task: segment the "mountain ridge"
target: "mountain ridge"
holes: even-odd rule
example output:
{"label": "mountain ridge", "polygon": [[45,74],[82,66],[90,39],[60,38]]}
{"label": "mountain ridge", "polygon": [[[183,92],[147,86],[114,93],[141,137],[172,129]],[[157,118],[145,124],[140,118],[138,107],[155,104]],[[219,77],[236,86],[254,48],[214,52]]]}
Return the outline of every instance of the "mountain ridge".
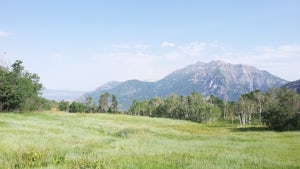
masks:
{"label": "mountain ridge", "polygon": [[116,95],[118,99],[120,108],[124,110],[128,109],[134,99],[141,100],[146,100],[155,97],[162,97],[164,98],[173,93],[180,95],[187,95],[193,92],[198,92],[205,96],[214,95],[226,99],[234,101],[238,99],[240,95],[255,90],[268,91],[266,90],[272,87],[279,87],[287,83],[287,81],[271,74],[264,70],[259,70],[252,66],[240,64],[233,64],[218,60],[219,61],[212,61],[208,63],[200,62],[195,63],[174,71],[165,77],[155,82],[148,82],[137,80],[130,80],[123,82],[117,82],[119,84],[107,90],[99,90],[100,87],[94,91],[85,94],[81,97],[83,98],[91,96],[94,101],[98,100],[100,95],[106,92]]}
{"label": "mountain ridge", "polygon": [[293,81],[282,86],[282,88],[286,88],[294,91],[300,94],[300,78],[299,80]]}

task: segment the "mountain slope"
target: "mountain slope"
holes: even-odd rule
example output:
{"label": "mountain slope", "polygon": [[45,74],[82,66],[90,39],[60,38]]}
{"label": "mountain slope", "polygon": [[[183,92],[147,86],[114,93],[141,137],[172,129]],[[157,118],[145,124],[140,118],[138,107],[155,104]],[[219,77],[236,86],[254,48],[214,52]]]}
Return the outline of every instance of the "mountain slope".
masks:
{"label": "mountain slope", "polygon": [[260,90],[265,91],[269,88],[274,87],[280,87],[288,82],[265,71],[261,71],[251,66],[238,64],[236,65],[219,61],[213,61],[209,63],[204,63],[200,62],[175,71],[164,78],[156,82],[145,82],[136,80],[132,80],[121,83],[117,86],[108,90],[97,90],[84,96],[92,96],[94,100],[98,100],[100,94],[107,92],[117,95],[121,110],[128,109],[134,99],[143,100],[150,99],[156,96],[162,97],[166,97],[172,93],[175,93],[179,95],[187,95],[193,92],[198,92],[206,96],[213,95],[230,100],[237,100],[241,94],[247,93],[254,90]]}
{"label": "mountain slope", "polygon": [[166,93],[161,96],[168,95],[169,91],[172,90],[181,95],[190,93],[196,91],[206,96],[212,94],[222,98],[226,98],[230,100],[237,100],[241,94],[249,92],[258,89],[264,91],[271,87],[278,87],[288,82],[284,80],[272,75],[265,71],[261,71],[251,66],[238,64],[238,65],[227,63],[220,61],[213,61],[209,63],[199,62],[176,71],[172,73],[163,79],[158,82],[158,89],[162,89],[157,92],[160,93]]}
{"label": "mountain slope", "polygon": [[122,82],[113,81],[109,82],[99,87],[93,91],[85,93],[79,100],[85,100],[83,99],[89,96],[90,96],[94,99],[92,100],[98,100],[100,95],[114,88],[119,86],[121,83]]}
{"label": "mountain slope", "polygon": [[130,80],[122,83],[113,81],[105,84],[95,90],[91,92],[86,93],[78,100],[83,102],[84,101],[86,97],[92,97],[92,101],[93,100],[98,103],[99,97],[100,95],[105,93],[108,92],[108,93],[116,95],[119,104],[119,108],[123,110],[127,109],[130,105],[134,99],[142,100],[146,100],[151,98],[155,96],[155,94],[151,93],[154,89],[155,87],[154,83],[150,82],[145,82],[137,80]]}
{"label": "mountain slope", "polygon": [[283,88],[287,88],[295,91],[300,94],[300,78],[299,80],[291,82],[287,84],[282,86]]}

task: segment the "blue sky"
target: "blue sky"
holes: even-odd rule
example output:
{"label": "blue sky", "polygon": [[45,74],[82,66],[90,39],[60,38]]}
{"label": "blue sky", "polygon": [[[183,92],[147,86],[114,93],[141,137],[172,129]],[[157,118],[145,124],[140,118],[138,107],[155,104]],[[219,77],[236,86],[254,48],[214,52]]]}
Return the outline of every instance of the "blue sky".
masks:
{"label": "blue sky", "polygon": [[26,69],[39,75],[44,87],[51,89],[92,90],[111,80],[122,81],[134,79],[153,81],[158,80],[175,70],[198,61],[207,62],[214,60],[221,60],[232,63],[238,63],[251,65],[290,81],[300,79],[300,0],[253,0],[249,1],[235,0],[209,0],[205,1],[197,0],[153,0],[149,1],[131,0],[94,0],[79,1],[69,0],[51,0],[46,1],[32,0],[0,0],[1,9],[0,22],[0,61],[9,64],[18,59],[22,60]]}

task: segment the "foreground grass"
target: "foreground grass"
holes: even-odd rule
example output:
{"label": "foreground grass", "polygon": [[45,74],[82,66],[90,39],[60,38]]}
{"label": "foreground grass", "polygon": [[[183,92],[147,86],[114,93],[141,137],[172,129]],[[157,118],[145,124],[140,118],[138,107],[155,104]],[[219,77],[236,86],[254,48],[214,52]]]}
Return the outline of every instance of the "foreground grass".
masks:
{"label": "foreground grass", "polygon": [[73,114],[48,112],[50,113],[0,114],[0,168],[119,168],[159,168],[163,169],[168,168],[223,168],[300,168],[300,132],[276,132],[270,131],[248,130],[240,129],[225,123],[201,124],[184,121],[158,118],[137,117],[122,115],[96,114]]}

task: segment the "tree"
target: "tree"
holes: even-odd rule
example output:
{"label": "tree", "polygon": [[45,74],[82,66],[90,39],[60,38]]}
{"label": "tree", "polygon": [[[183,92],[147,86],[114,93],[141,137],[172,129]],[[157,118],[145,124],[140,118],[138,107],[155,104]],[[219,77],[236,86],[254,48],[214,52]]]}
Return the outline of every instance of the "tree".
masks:
{"label": "tree", "polygon": [[86,108],[84,104],[83,103],[79,103],[74,101],[70,104],[69,108],[69,112],[71,113],[75,113],[80,112],[80,113],[85,112]]}
{"label": "tree", "polygon": [[208,105],[203,96],[198,93],[194,92],[187,97],[188,99],[189,111],[190,115],[189,120],[198,122],[207,121],[209,117],[207,113],[209,113],[207,107]]}
{"label": "tree", "polygon": [[59,111],[68,111],[69,107],[69,102],[63,100],[60,102],[59,103],[58,107]]}
{"label": "tree", "polygon": [[162,116],[166,117],[173,118],[178,118],[179,115],[178,114],[177,110],[178,110],[177,108],[180,104],[180,99],[178,95],[173,93],[174,94],[169,95],[165,100],[164,102],[165,110],[164,115]]}
{"label": "tree", "polygon": [[267,102],[264,109],[262,113],[263,121],[269,127],[276,130],[290,130],[299,127],[300,117],[300,98],[299,94],[298,94],[293,91],[286,89],[272,89],[267,92],[266,96],[267,98]]}
{"label": "tree", "polygon": [[137,99],[134,99],[129,109],[129,114],[132,115],[138,115],[139,109],[138,105],[139,103]]}
{"label": "tree", "polygon": [[0,67],[0,111],[12,111],[16,110],[21,111],[30,110],[37,110],[43,107],[41,103],[45,101],[39,97],[40,91],[42,89],[42,85],[39,81],[39,78],[37,74],[33,74],[26,71],[22,65],[22,61],[18,60],[11,65],[11,69]]}
{"label": "tree", "polygon": [[147,114],[147,107],[148,103],[147,101],[143,101],[139,102],[138,100],[134,99],[133,102],[130,107],[129,112],[132,115],[139,115],[146,116]]}
{"label": "tree", "polygon": [[254,90],[256,91],[252,92],[254,97],[255,98],[258,105],[258,109],[259,121],[262,122],[261,116],[262,117],[263,106],[265,103],[266,102],[264,94],[259,90]]}
{"label": "tree", "polygon": [[181,104],[182,115],[180,119],[189,119],[190,114],[189,109],[189,104],[188,97],[183,96],[181,96],[180,100],[181,102],[180,106]]}
{"label": "tree", "polygon": [[92,112],[93,110],[92,98],[91,97],[87,97],[86,100],[85,105],[86,109],[85,112],[88,113]]}
{"label": "tree", "polygon": [[108,112],[109,108],[109,105],[108,100],[110,95],[109,93],[105,93],[101,95],[100,96],[99,101],[99,105],[98,112]]}
{"label": "tree", "polygon": [[209,121],[212,120],[220,118],[223,114],[223,118],[226,119],[227,114],[226,116],[227,111],[226,113],[227,110],[226,110],[227,99],[223,100],[218,97],[214,96],[215,95],[210,95],[208,100],[210,105],[210,106],[207,107],[210,113],[209,114]]}
{"label": "tree", "polygon": [[159,105],[163,103],[163,99],[158,97],[156,97],[148,101],[147,106],[147,112],[148,112],[150,117],[153,117],[155,113],[155,112]]}
{"label": "tree", "polygon": [[109,109],[110,111],[109,112],[113,113],[117,113],[119,111],[118,108],[118,103],[116,95],[112,95],[112,99],[110,108]]}

